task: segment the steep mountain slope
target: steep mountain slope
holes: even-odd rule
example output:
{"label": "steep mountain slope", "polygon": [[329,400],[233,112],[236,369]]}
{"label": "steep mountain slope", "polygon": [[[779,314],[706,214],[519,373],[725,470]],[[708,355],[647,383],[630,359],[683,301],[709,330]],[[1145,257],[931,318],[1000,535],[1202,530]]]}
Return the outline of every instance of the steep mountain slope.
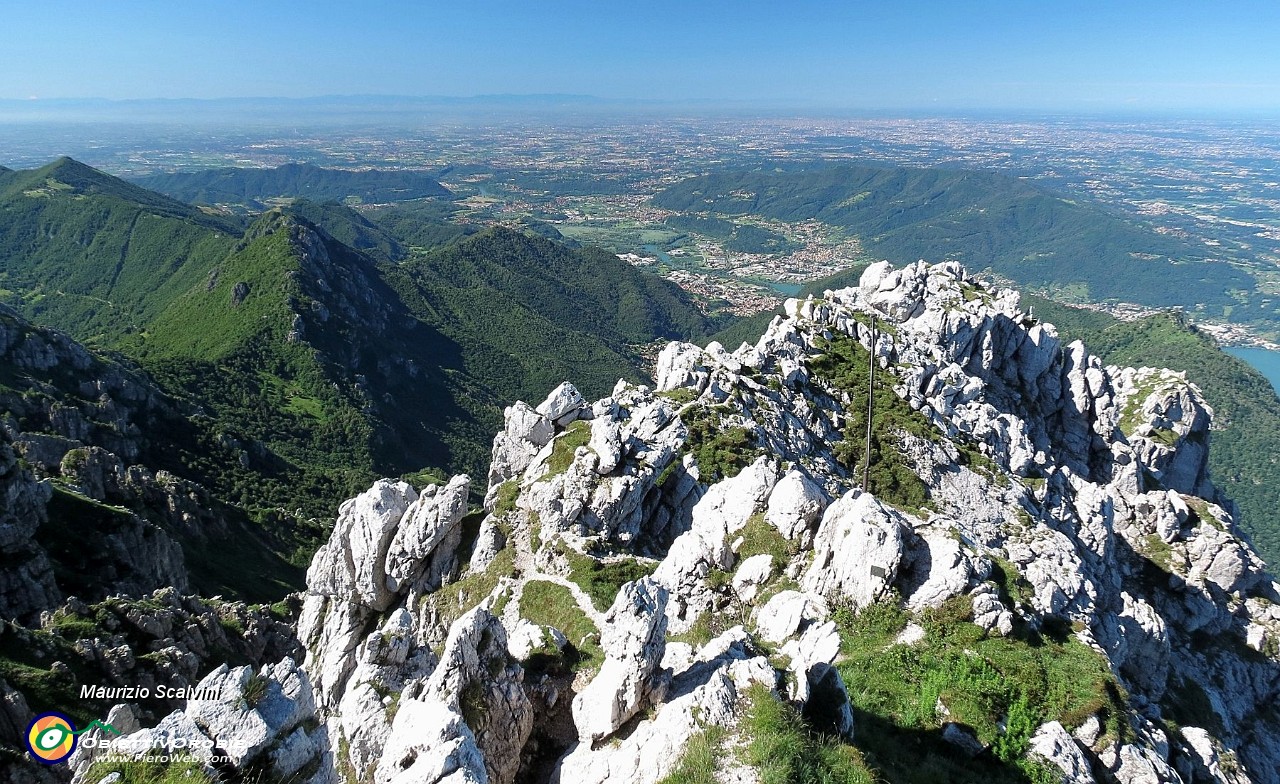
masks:
{"label": "steep mountain slope", "polygon": [[606,252],[593,249],[571,249],[548,240],[497,227],[419,256],[388,270],[387,277],[414,312],[460,343],[464,366],[506,401],[568,378],[592,395],[604,394],[620,377],[640,381],[638,347],[658,339],[700,339],[715,331],[717,322],[703,314],[686,293],[667,281],[641,273]]}
{"label": "steep mountain slope", "polygon": [[270,200],[301,198],[318,201],[333,200],[352,200],[365,203],[399,202],[427,198],[449,198],[452,193],[429,175],[415,171],[329,169],[309,164],[290,163],[274,168],[223,168],[194,172],[156,174],[135,179],[138,185],[188,203],[201,204],[239,204],[260,207]]}
{"label": "steep mountain slope", "polygon": [[283,209],[286,213],[297,217],[319,228],[348,247],[384,261],[401,261],[408,255],[409,250],[397,235],[352,209],[333,201],[320,202],[303,199],[297,199]]}
{"label": "steep mountain slope", "polygon": [[0,284],[5,302],[39,323],[59,328],[81,338],[116,343],[137,332],[175,297],[203,281],[212,265],[232,248],[242,227],[104,174],[65,157],[41,169],[9,173],[0,180]]}
{"label": "steep mountain slope", "polygon": [[[333,535],[312,561],[298,629],[306,661],[216,671],[201,683],[223,694],[217,702],[195,702],[127,738],[138,755],[171,732],[197,747],[236,748],[235,770],[312,782],[659,782],[698,777],[740,781],[1276,782],[1280,765],[1280,590],[1238,531],[1205,471],[1211,415],[1195,387],[1175,372],[1108,366],[1020,310],[1016,292],[987,289],[953,264],[896,269],[876,263],[855,287],[789,305],[757,343],[735,353],[673,342],[660,353],[656,390],[623,382],[593,404],[563,384],[538,407],[513,404],[494,443],[483,515],[467,515],[468,476],[421,488],[385,479],[343,505]],[[95,781],[113,768],[87,757],[77,762],[78,781]]]}
{"label": "steep mountain slope", "polygon": [[[308,557],[336,504],[379,475],[397,476],[426,469],[482,471],[502,405],[565,376],[600,395],[620,376],[641,380],[639,345],[664,337],[699,337],[710,333],[713,325],[677,287],[639,275],[610,255],[572,250],[513,232],[493,231],[434,253],[404,243],[343,205],[304,202],[264,213],[245,229],[65,159],[37,171],[4,173],[0,181],[3,292],[27,318],[59,327],[97,347],[121,351],[144,368],[159,394],[173,398],[188,426],[162,425],[173,437],[166,464],[143,463],[202,484],[215,500],[234,506],[270,533],[271,550],[301,562]],[[317,223],[361,248],[349,248]]]}
{"label": "steep mountain slope", "polygon": [[1162,367],[1185,372],[1213,407],[1215,425],[1209,459],[1210,474],[1216,484],[1237,505],[1239,523],[1269,563],[1280,563],[1280,445],[1280,402],[1268,380],[1243,361],[1220,350],[1212,340],[1176,314],[1166,314],[1124,323],[1102,313],[1066,307],[1033,296],[1027,300],[1038,316],[1057,325],[1066,339],[1082,339],[1106,363]]}
{"label": "steep mountain slope", "polygon": [[[115,594],[143,595],[161,587],[262,598],[281,595],[301,575],[272,552],[292,548],[249,525],[244,512],[221,502],[215,478],[195,470],[201,464],[235,463],[237,453],[139,369],[91,352],[59,332],[35,327],[0,305],[0,471],[6,484],[2,514],[15,521],[0,546],[12,570],[6,572],[0,592],[0,618],[27,620],[58,605],[64,595],[93,601]],[[208,557],[211,549],[238,553],[234,561]]]}
{"label": "steep mountain slope", "polygon": [[1215,315],[1236,301],[1231,292],[1254,289],[1252,277],[1226,263],[1211,263],[1204,248],[1171,236],[1159,234],[1100,207],[1072,201],[1025,182],[989,172],[934,169],[843,167],[825,170],[777,173],[733,172],[712,174],[683,181],[654,196],[654,204],[677,211],[735,216],[756,215],[787,221],[817,219],[858,236],[868,256],[905,264],[920,259],[955,259],[976,269],[989,265],[996,272],[1029,287],[1053,289],[1084,299],[1133,301],[1158,306],[1208,304]]}

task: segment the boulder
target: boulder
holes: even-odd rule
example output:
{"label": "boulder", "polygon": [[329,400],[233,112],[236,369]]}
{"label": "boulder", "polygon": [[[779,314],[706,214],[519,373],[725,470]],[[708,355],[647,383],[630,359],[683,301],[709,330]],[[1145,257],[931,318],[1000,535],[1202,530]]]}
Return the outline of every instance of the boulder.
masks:
{"label": "boulder", "polygon": [[438,587],[442,573],[447,573],[456,562],[454,552],[461,540],[460,521],[467,514],[470,479],[465,475],[454,476],[445,486],[427,486],[406,510],[394,534],[386,555],[387,589],[394,593],[403,592],[429,565],[426,560],[430,557],[438,564],[432,585]]}
{"label": "boulder", "polygon": [[1062,771],[1064,784],[1095,784],[1096,780],[1093,775],[1088,758],[1073,738],[1058,721],[1051,721],[1039,727],[1030,740],[1030,753],[1036,755]]}
{"label": "boulder", "polygon": [[867,605],[886,595],[890,587],[897,578],[905,547],[904,518],[897,512],[883,505],[871,495],[855,489],[849,492],[826,509],[815,539],[813,563],[805,573],[802,584],[805,590],[819,596],[848,601],[857,609]]}
{"label": "boulder", "polygon": [[394,482],[384,479],[377,482],[368,490],[340,506],[337,520],[330,538],[315,554],[307,573],[307,586],[310,593],[336,597],[357,602],[375,611],[386,610],[395,596],[388,586],[385,560],[395,532],[405,512],[418,498],[417,492],[405,482]]}
{"label": "boulder", "polygon": [[410,699],[402,702],[394,720],[391,732],[373,777],[374,784],[489,784],[486,761],[477,744],[475,737],[460,714],[439,701]]}
{"label": "boulder", "polygon": [[564,382],[555,388],[537,408],[537,412],[560,427],[564,427],[579,417],[580,412],[587,404],[584,398],[574,385],[568,382]]}
{"label": "boulder", "polygon": [[794,469],[789,471],[777,482],[770,495],[765,519],[789,539],[805,547],[810,545],[813,533],[828,502],[828,498],[820,486],[799,471]]}
{"label": "boulder", "polygon": [[579,737],[584,743],[592,743],[610,735],[629,719],[650,700],[661,697],[658,674],[664,651],[667,626],[665,612],[668,591],[653,579],[645,578],[623,586],[605,616],[601,634],[601,645],[606,657],[600,671],[573,701],[572,710]]}

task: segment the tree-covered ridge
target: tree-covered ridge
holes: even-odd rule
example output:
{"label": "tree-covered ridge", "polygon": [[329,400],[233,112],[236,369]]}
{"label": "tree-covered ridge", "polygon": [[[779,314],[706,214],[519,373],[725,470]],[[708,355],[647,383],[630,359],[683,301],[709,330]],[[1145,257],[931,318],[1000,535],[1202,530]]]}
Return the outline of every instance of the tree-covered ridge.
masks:
{"label": "tree-covered ridge", "polygon": [[666,219],[665,223],[675,229],[686,232],[694,232],[723,241],[725,249],[731,252],[758,254],[784,253],[795,249],[799,246],[780,233],[762,227],[751,225],[742,225],[720,218],[709,216],[685,215],[675,215]]}
{"label": "tree-covered ridge", "polygon": [[137,331],[178,295],[196,285],[218,259],[231,251],[241,227],[64,158],[38,170],[7,173],[0,182],[0,297],[30,318],[68,331],[80,339],[112,344]]}
{"label": "tree-covered ridge", "polygon": [[448,219],[460,209],[451,202],[429,200],[406,204],[402,204],[370,210],[369,214],[377,225],[393,236],[404,246],[422,249],[432,248],[477,233],[480,227],[452,222]]}
{"label": "tree-covered ridge", "polygon": [[1231,292],[1254,287],[1249,275],[1224,263],[1209,263],[1204,250],[1182,239],[1158,233],[1098,206],[1078,203],[1024,181],[989,172],[932,169],[845,167],[801,172],[725,172],[696,177],[671,186],[654,197],[655,205],[680,212],[707,212],[723,215],[757,215],[786,222],[816,219],[859,236],[868,255],[901,264],[921,259],[955,259],[976,270],[987,267],[1026,286],[1055,290],[1080,299],[1134,301],[1158,306],[1205,303],[1215,312],[1234,301]]}
{"label": "tree-covered ridge", "polygon": [[594,394],[604,394],[620,377],[638,381],[640,363],[634,347],[660,339],[700,339],[714,332],[717,321],[704,315],[687,294],[669,282],[634,270],[611,254],[593,249],[572,249],[548,240],[507,229],[490,229],[463,240],[414,257],[398,266],[387,266],[387,276],[414,313],[457,342],[468,374],[480,379],[502,399],[538,396],[565,379]]}
{"label": "tree-covered ridge", "polygon": [[674,284],[641,274],[606,252],[576,249],[516,231],[456,227],[423,203],[393,210],[385,227],[340,204],[302,201],[264,213],[247,227],[212,216],[69,161],[35,172],[0,173],[4,295],[27,318],[57,327],[136,362],[181,414],[166,427],[164,469],[205,487],[227,515],[256,523],[275,553],[302,563],[340,500],[376,478],[424,470],[483,472],[502,407],[517,399],[537,399],[566,378],[601,396],[621,378],[644,381],[639,346],[663,338],[706,338],[719,324]]}
{"label": "tree-covered ridge", "polygon": [[249,168],[229,167],[203,171],[156,174],[136,179],[139,185],[190,203],[209,204],[236,204],[258,206],[271,199],[304,197],[311,200],[351,200],[363,203],[385,203],[427,198],[448,198],[452,193],[432,177],[420,171],[330,169],[308,164],[289,163],[275,168]]}
{"label": "tree-covered ridge", "polygon": [[387,230],[380,221],[376,223],[358,212],[335,201],[318,202],[305,199],[298,199],[284,209],[286,213],[300,218],[322,229],[332,237],[348,247],[380,259],[401,261],[408,253],[407,249],[393,232]]}
{"label": "tree-covered ridge", "polygon": [[1209,464],[1212,481],[1239,508],[1241,525],[1270,565],[1280,563],[1280,423],[1280,402],[1267,379],[1243,361],[1220,350],[1211,338],[1195,329],[1176,313],[1163,314],[1131,322],[1122,322],[1102,312],[1067,307],[1038,297],[1028,297],[1023,303],[1033,307],[1036,317],[1054,324],[1066,340],[1079,339],[1106,363],[1131,366],[1163,367],[1186,372],[1188,379],[1199,386],[1216,414],[1210,447]]}

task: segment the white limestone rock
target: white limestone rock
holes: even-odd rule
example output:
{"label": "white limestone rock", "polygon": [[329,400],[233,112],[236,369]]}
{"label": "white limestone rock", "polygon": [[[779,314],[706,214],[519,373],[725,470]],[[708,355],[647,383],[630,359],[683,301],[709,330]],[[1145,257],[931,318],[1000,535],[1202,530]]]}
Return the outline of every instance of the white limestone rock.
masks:
{"label": "white limestone rock", "polygon": [[333,533],[313,558],[307,574],[308,591],[312,593],[345,598],[377,611],[386,610],[395,595],[387,586],[386,557],[396,528],[405,512],[418,498],[417,492],[407,483],[379,480],[367,491],[341,505]]}
{"label": "white limestone rock", "polygon": [[222,696],[217,700],[192,700],[187,705],[186,714],[225,754],[234,765],[242,766],[257,756],[273,743],[287,735],[306,718],[314,714],[315,706],[310,683],[304,671],[289,658],[255,673],[251,667],[230,668],[224,664],[202,679],[198,687],[201,691],[209,690]]}
{"label": "white limestone rock", "polygon": [[551,780],[560,784],[613,784],[620,782],[635,784],[655,784],[673,771],[689,738],[707,726],[733,727],[737,720],[735,710],[741,705],[739,693],[753,683],[764,683],[772,689],[775,676],[763,657],[751,657],[744,647],[745,633],[740,627],[723,635],[700,652],[700,661],[676,677],[653,718],[642,718],[624,739],[595,746],[585,740],[575,745],[561,761]]}
{"label": "white limestone rock", "polygon": [[[505,783],[512,782],[519,767],[521,750],[533,729],[533,707],[522,686],[523,670],[509,657],[507,636],[503,624],[482,605],[463,615],[451,627],[440,661],[423,687],[419,699],[444,705],[449,710],[465,716],[475,743],[482,755],[489,780]],[[389,753],[400,721],[398,712],[387,747]]]}
{"label": "white limestone rock", "polygon": [[537,408],[537,412],[560,427],[564,427],[579,417],[579,413],[587,404],[582,395],[572,383],[564,382],[555,388]]}
{"label": "white limestone rock", "polygon": [[357,664],[356,650],[363,638],[364,623],[369,614],[369,608],[334,597],[307,593],[304,599],[303,608],[298,621],[298,636],[307,650],[304,666],[312,682],[317,705],[322,709],[336,708],[348,678]]}
{"label": "white limestone rock", "polygon": [[[465,475],[454,476],[445,486],[427,486],[405,512],[389,546],[386,559],[387,589],[394,593],[403,592],[412,581],[416,579],[428,565],[425,561],[432,556],[440,565],[439,571],[445,571],[455,563],[453,555],[460,541],[459,523],[466,512],[471,479]],[[438,573],[433,584],[439,585]]]}
{"label": "white limestone rock", "polygon": [[871,495],[855,489],[850,491],[826,509],[815,539],[813,563],[805,573],[802,584],[805,590],[822,597],[839,597],[849,601],[856,609],[872,603],[885,595],[897,577],[904,553],[905,541],[904,519],[901,514],[881,504]]}
{"label": "white limestone rock", "polygon": [[993,585],[985,583],[976,588],[972,594],[972,603],[974,618],[974,623],[990,633],[998,633],[1003,636],[1009,636],[1013,630],[1013,615],[1000,600],[998,592]]}
{"label": "white limestone rock", "polygon": [[[1182,727],[1181,733],[1194,755],[1193,763],[1197,780],[1205,779],[1226,784],[1244,784],[1251,780],[1246,772],[1242,770],[1232,754],[1228,760],[1220,750],[1220,746],[1206,730],[1198,727]],[[1260,776],[1257,780],[1264,780]]]}
{"label": "white limestone rock", "polygon": [[913,584],[907,591],[907,606],[917,612],[930,607],[940,607],[945,600],[963,593],[968,589],[974,577],[974,568],[959,539],[950,532],[930,526],[919,533],[919,538],[908,556],[909,566]]}
{"label": "white limestone rock", "polygon": [[686,343],[671,342],[659,354],[654,374],[657,391],[662,392],[682,388],[689,388],[696,392],[701,392],[705,387],[710,375],[707,358],[704,351],[699,347]]}
{"label": "white limestone rock", "polygon": [[693,506],[691,527],[673,542],[652,577],[667,589],[673,600],[667,604],[668,621],[673,633],[685,632],[709,607],[709,600],[703,578],[711,568],[727,570],[732,566],[734,556],[730,546],[731,536],[743,528],[751,516],[761,510],[778,478],[775,466],[769,458],[761,457],[734,477],[717,483]]}
{"label": "white limestone rock", "polygon": [[743,602],[752,603],[760,589],[773,575],[773,556],[768,554],[759,554],[747,558],[742,561],[735,572],[732,581],[732,586],[737,595]]}
{"label": "white limestone rock", "polygon": [[486,769],[486,761],[477,745],[475,737],[460,714],[439,701],[411,699],[402,702],[396,714],[384,753],[372,778],[375,784],[488,784],[490,779]]}
{"label": "white limestone rock", "polygon": [[764,639],[774,643],[780,643],[795,634],[808,622],[825,618],[826,614],[826,607],[810,594],[792,590],[778,592],[756,611],[755,618],[758,633]]}
{"label": "white limestone rock", "polygon": [[1030,753],[1037,755],[1061,770],[1063,775],[1063,784],[1096,784],[1088,758],[1059,721],[1051,721],[1039,727],[1030,740]]}
{"label": "white limestone rock", "polygon": [[488,480],[489,489],[486,495],[486,508],[491,508],[499,485],[522,474],[542,448],[551,441],[555,433],[553,423],[522,401],[518,401],[504,410],[504,429],[494,437]]}
{"label": "white limestone rock", "polygon": [[153,728],[145,728],[136,732],[113,738],[111,752],[135,758],[172,753],[188,753],[193,757],[206,763],[214,755],[215,743],[189,715],[180,711],[175,711],[164,718]]}
{"label": "white limestone rock", "polygon": [[657,677],[665,648],[667,590],[652,578],[624,584],[604,618],[601,634],[601,645],[606,657],[600,671],[574,699],[572,706],[574,720],[581,742],[592,743],[611,734],[643,707],[647,700],[660,699],[662,685]]}
{"label": "white limestone rock", "polygon": [[798,470],[792,469],[779,480],[769,497],[765,519],[787,538],[805,547],[810,545],[813,533],[829,500],[821,487]]}

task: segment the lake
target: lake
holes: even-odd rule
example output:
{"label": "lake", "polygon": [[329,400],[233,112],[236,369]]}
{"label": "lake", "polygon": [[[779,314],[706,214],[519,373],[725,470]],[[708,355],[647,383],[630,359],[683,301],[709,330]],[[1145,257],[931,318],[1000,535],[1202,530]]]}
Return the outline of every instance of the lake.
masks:
{"label": "lake", "polygon": [[1280,395],[1280,351],[1276,351],[1254,347],[1227,347],[1223,349],[1228,353],[1245,361],[1265,376]]}

